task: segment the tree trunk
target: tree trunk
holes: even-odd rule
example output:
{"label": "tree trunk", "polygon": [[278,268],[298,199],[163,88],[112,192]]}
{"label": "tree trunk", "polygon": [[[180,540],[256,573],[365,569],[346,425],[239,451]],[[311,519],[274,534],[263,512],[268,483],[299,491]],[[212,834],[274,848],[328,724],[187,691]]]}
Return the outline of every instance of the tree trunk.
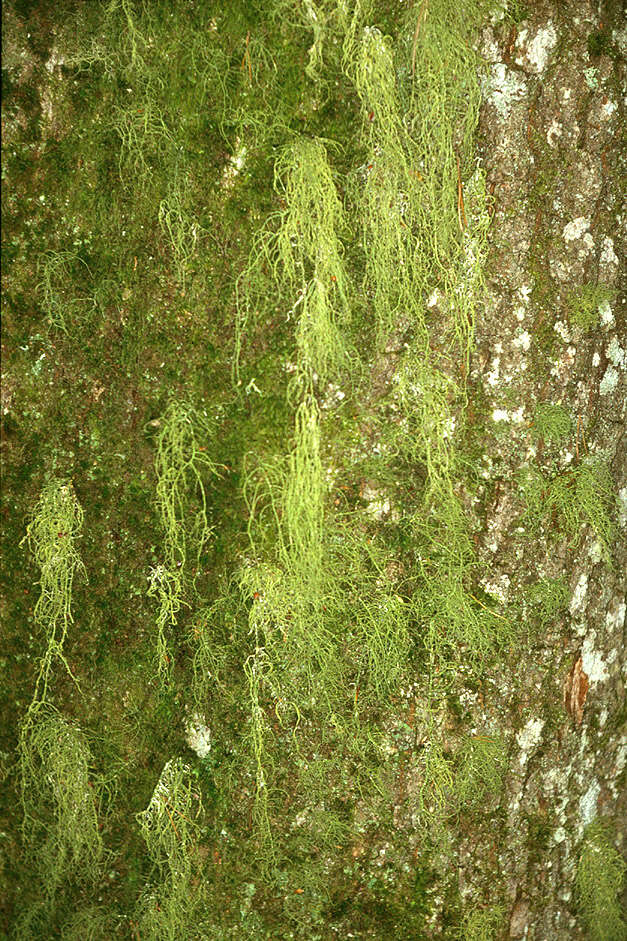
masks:
{"label": "tree trunk", "polygon": [[[570,592],[569,610],[558,613],[494,678],[485,708],[514,732],[517,744],[509,767],[502,831],[463,840],[461,880],[473,884],[480,872],[488,893],[493,878],[505,879],[510,903],[509,937],[568,939],[586,936],[575,916],[574,880],[584,827],[598,815],[619,822],[618,846],[624,853],[627,812],[625,781],[625,511],[627,455],[625,424],[625,343],[627,336],[624,271],[625,217],[620,205],[625,185],[625,154],[619,141],[624,133],[625,31],[619,3],[539,3],[529,6],[524,22],[483,31],[481,48],[491,67],[480,123],[481,147],[494,200],[488,273],[489,305],[478,326],[471,385],[476,395],[482,394],[494,421],[486,448],[487,475],[493,488],[487,504],[481,552],[489,567],[491,581],[506,593],[542,579],[566,575]],[[527,528],[517,525],[520,489],[516,478],[522,467],[538,465],[550,476],[585,459],[590,453],[607,455],[622,507],[611,565],[599,558],[594,530],[588,525],[576,546],[555,538],[555,520],[548,519],[541,534],[530,539]],[[559,451],[533,428],[542,402],[565,405],[574,415],[572,430]],[[591,329],[577,327],[576,309],[582,284],[607,286],[608,298]]]}
{"label": "tree trunk", "polygon": [[[384,109],[410,99],[429,18],[450,3],[376,3],[363,34],[378,43],[387,29],[403,51],[395,78],[411,91],[370,104],[339,53],[348,5],[344,2],[176,4],[164,29],[162,4],[6,4],[3,16],[7,107],[3,119],[8,356],[2,387],[7,649],[12,681],[2,691],[4,784],[0,822],[9,850],[0,878],[7,931],[18,924],[17,937],[163,937],[171,916],[181,938],[437,938],[619,941],[625,934],[618,908],[626,844],[625,573],[627,566],[627,315],[625,283],[625,63],[627,31],[618,0],[543,0],[494,4],[475,42],[485,62],[475,162],[485,174],[490,227],[469,361],[463,343],[431,402],[418,382],[413,413],[402,415],[394,384],[416,322],[392,323],[386,347],[371,342],[379,287],[359,219],[349,238],[332,227],[375,176],[399,183],[369,220],[373,230],[423,173],[358,163]],[[448,460],[442,426],[456,382],[465,452],[448,497],[466,511],[473,583],[459,576],[452,614],[428,583],[447,583],[420,553],[454,543],[454,513],[433,538],[438,494],[428,463]],[[71,506],[51,542],[78,534],[48,653],[38,622],[36,571],[23,546],[25,527],[50,474],[74,480],[45,492]],[[80,755],[57,777],[49,738],[29,760],[30,787],[43,795],[36,809],[23,802],[29,828],[62,857],[52,890],[15,824],[15,807],[27,788],[12,757],[17,743],[24,754],[41,706],[55,706],[50,741],[80,742]],[[340,293],[366,339],[362,373],[337,384],[323,383],[320,374],[347,366],[331,314],[323,339],[298,317]],[[63,781],[72,767],[91,832],[93,886],[62,870],[80,825],[58,826]],[[511,641],[475,672],[489,641],[439,640],[451,658],[436,658],[430,633],[464,615],[509,624]],[[319,657],[346,682],[332,709],[299,700],[288,670],[327,682]],[[433,263],[425,332],[424,361],[455,333],[431,302],[447,276]],[[453,131],[460,244],[468,227],[473,173],[460,159],[465,116]],[[288,146],[313,170],[310,184],[288,187],[273,161]],[[424,188],[420,212],[402,209],[421,234],[433,227],[435,193]],[[371,623],[378,647],[356,628],[361,586],[373,592]],[[345,551],[335,623],[324,565]],[[296,622],[319,616],[326,629],[316,650],[312,625],[291,648]],[[400,442],[402,420],[434,446]],[[283,257],[263,238],[281,218]],[[345,505],[353,513],[354,546],[340,523]],[[405,114],[389,123],[397,135],[417,125]],[[384,485],[360,472],[375,455]],[[390,280],[402,298],[403,253]],[[259,863],[265,840],[276,840],[277,856]],[[399,622],[398,650],[381,652]],[[305,596],[324,583],[319,606]],[[151,668],[158,623],[159,669]],[[391,155],[416,154],[405,141]],[[262,484],[249,472],[254,452]],[[275,478],[288,481],[274,500]]]}

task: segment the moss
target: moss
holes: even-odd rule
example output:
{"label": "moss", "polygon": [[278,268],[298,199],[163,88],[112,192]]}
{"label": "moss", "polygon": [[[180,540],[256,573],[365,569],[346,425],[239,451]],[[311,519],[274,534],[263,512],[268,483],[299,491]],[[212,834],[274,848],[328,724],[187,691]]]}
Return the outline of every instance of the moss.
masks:
{"label": "moss", "polygon": [[527,588],[524,593],[525,600],[530,603],[532,613],[539,619],[539,623],[543,627],[554,622],[559,613],[567,608],[570,598],[570,590],[567,577],[563,576],[553,579],[545,578]]}
{"label": "moss", "polygon": [[[49,700],[68,704],[64,723],[73,744],[75,785],[88,767],[98,804],[97,835],[113,856],[106,880],[85,844],[86,874],[60,873],[52,911],[33,862],[25,860],[14,906],[27,905],[23,936],[103,936],[127,929],[143,936],[269,937],[283,934],[420,936],[433,928],[431,896],[443,889],[443,931],[459,923],[460,903],[442,864],[453,857],[460,793],[498,794],[499,757],[466,743],[458,755],[445,748],[439,708],[461,669],[475,677],[516,635],[509,612],[477,587],[482,575],[466,510],[479,475],[470,463],[466,381],[476,311],[480,310],[487,220],[484,174],[473,156],[481,69],[472,36],[489,5],[361,3],[348,10],[332,1],[198,4],[130,1],[80,5],[67,0],[41,25],[39,11],[17,29],[37,33],[44,56],[54,42],[65,63],[26,82],[12,70],[8,115],[22,108],[4,165],[10,192],[3,206],[11,376],[18,377],[7,425],[10,495],[2,494],[10,541],[36,501],[45,472],[75,483],[69,525],[91,583],[72,554],[42,590],[40,628],[48,642],[54,577],[63,590],[47,683],[37,682],[40,636],[24,645],[24,626],[39,601],[21,555],[11,551],[7,597],[12,632],[7,648],[17,710],[25,711],[35,682],[35,705],[22,740],[27,779],[42,797],[35,823],[41,836],[69,844],[55,822],[55,759],[35,738]],[[401,773],[398,754],[413,750],[419,730],[410,722],[393,742],[401,693],[411,680],[423,708],[429,748],[418,752],[424,787],[411,809],[419,811],[423,843],[414,863],[392,815]],[[185,722],[194,708],[213,734],[209,757],[198,761],[185,744]],[[398,335],[398,379],[382,399],[374,354]],[[390,520],[379,525],[368,515],[362,477],[390,491]],[[43,81],[53,90],[55,138],[40,118]],[[160,648],[156,672],[169,655],[168,684],[155,685],[155,632]],[[61,654],[87,695],[78,696],[57,663]],[[550,592],[531,603],[541,619],[556,606]],[[28,528],[36,562],[39,530],[32,517]],[[9,725],[1,734],[7,753],[15,745]],[[234,352],[241,385],[230,383]],[[91,804],[84,832],[95,836]],[[376,854],[385,837],[390,863]],[[438,289],[437,312],[424,302]],[[146,597],[147,572],[157,604]]]}
{"label": "moss", "polygon": [[609,560],[614,525],[613,521],[614,509],[613,482],[606,463],[602,459],[589,457],[577,466],[546,478],[535,468],[529,468],[521,472],[519,479],[521,494],[527,506],[526,518],[536,530],[541,524],[550,525],[553,532],[565,534],[571,546],[580,541],[583,525],[589,525],[599,538],[605,557]]}
{"label": "moss", "polygon": [[147,808],[136,816],[150,855],[161,877],[161,882],[146,887],[138,903],[137,926],[143,938],[175,938],[189,933],[196,920],[201,894],[192,880],[195,868],[194,845],[198,837],[198,819],[203,811],[188,767],[181,759],[171,759],[164,767]]}
{"label": "moss", "polygon": [[[170,667],[170,656],[167,651],[165,627],[176,623],[176,617],[185,599],[186,582],[189,578],[186,567],[189,543],[195,546],[197,564],[210,533],[207,517],[207,499],[201,469],[213,474],[220,473],[207,452],[212,436],[208,422],[186,402],[172,401],[161,419],[157,442],[156,470],[158,511],[165,538],[165,561],[152,568],[149,577],[149,594],[158,598],[160,607],[157,622],[157,669],[160,676],[166,676]],[[189,490],[195,486],[200,495],[200,506],[191,523],[188,519]],[[200,445],[200,439],[209,443]]]}
{"label": "moss", "polygon": [[466,941],[491,941],[499,937],[504,925],[505,917],[505,909],[501,906],[493,906],[489,908],[475,908],[466,914],[458,936]]}
{"label": "moss", "polygon": [[272,280],[280,285],[290,309],[287,316],[294,319],[298,357],[298,378],[308,387],[315,376],[322,384],[335,375],[346,358],[343,340],[339,332],[339,324],[347,319],[349,289],[340,238],[345,226],[343,209],[322,142],[301,139],[285,149],[275,163],[275,188],[283,195],[286,207],[275,220],[276,232],[269,229],[258,234],[256,245],[241,282],[235,366],[235,372],[238,377],[242,336],[247,329],[252,315],[258,316],[270,294]]}
{"label": "moss", "polygon": [[610,829],[606,821],[598,820],[589,825],[586,829],[576,876],[576,884],[579,912],[592,941],[618,941],[625,936],[626,925],[620,910],[619,899],[626,869],[624,860],[613,846]]}
{"label": "moss", "polygon": [[536,407],[532,426],[534,435],[549,441],[561,441],[571,433],[573,426],[572,418],[567,409],[562,406],[551,403],[541,403]]}
{"label": "moss", "polygon": [[98,793],[91,781],[93,761],[86,739],[82,732],[63,718],[55,709],[47,705],[41,705],[20,730],[19,763],[23,811],[23,839],[34,870],[37,874],[40,892],[34,905],[27,906],[18,920],[17,937],[27,937],[33,918],[49,926],[53,922],[60,892],[69,878],[90,885],[98,880],[100,867],[104,860],[104,848],[98,825],[97,808]]}
{"label": "moss", "polygon": [[483,808],[486,800],[499,795],[502,788],[507,762],[507,754],[504,742],[500,736],[479,735],[465,741],[458,756],[458,764],[455,783],[455,791],[461,806],[476,809]]}
{"label": "moss", "polygon": [[608,30],[600,29],[588,34],[586,42],[588,55],[591,58],[596,58],[603,55],[613,58],[617,56],[617,50],[611,39],[611,36]]}
{"label": "moss", "polygon": [[112,936],[113,927],[110,913],[100,906],[94,905],[82,909],[74,914],[63,926],[61,936],[64,941],[104,941]]}
{"label": "moss", "polygon": [[75,543],[80,536],[83,519],[83,511],[74,492],[72,481],[51,478],[47,482],[33,511],[24,540],[30,545],[41,572],[39,597],[34,609],[35,620],[46,633],[46,648],[41,660],[31,708],[36,710],[40,703],[46,702],[52,667],[55,659],[61,660],[68,672],[72,674],[63,649],[68,629],[73,620],[72,611],[72,592],[74,580],[77,574],[86,572]]}
{"label": "moss", "polygon": [[595,328],[600,322],[600,306],[612,299],[613,293],[606,285],[588,283],[574,289],[568,294],[567,303],[569,322],[573,325],[586,332]]}

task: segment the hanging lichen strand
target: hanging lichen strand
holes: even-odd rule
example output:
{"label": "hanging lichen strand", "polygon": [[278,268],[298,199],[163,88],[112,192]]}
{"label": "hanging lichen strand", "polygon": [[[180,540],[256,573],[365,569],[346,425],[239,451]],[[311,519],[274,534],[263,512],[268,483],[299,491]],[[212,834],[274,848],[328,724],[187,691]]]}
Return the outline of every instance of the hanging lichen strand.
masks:
{"label": "hanging lichen strand", "polygon": [[[166,626],[175,624],[181,605],[185,603],[185,584],[189,577],[186,568],[188,544],[194,544],[197,564],[205,545],[211,534],[207,518],[207,498],[201,470],[205,468],[212,474],[218,474],[218,469],[206,452],[207,445],[200,445],[200,440],[210,440],[210,430],[207,422],[188,402],[172,401],[160,422],[155,465],[157,480],[157,508],[164,535],[164,562],[152,568],[149,575],[149,595],[157,597],[159,604],[157,620],[157,669],[160,677],[166,677],[172,665],[166,635]],[[200,506],[190,524],[189,516],[190,491],[193,487],[200,496]]]}
{"label": "hanging lichen strand", "polygon": [[[480,61],[470,46],[471,33],[490,7],[482,1],[461,10],[447,0],[423,0],[407,26],[401,66],[397,67],[389,41],[376,28],[349,29],[344,46],[344,68],[353,80],[364,107],[368,160],[352,184],[357,213],[362,222],[365,257],[365,289],[371,297],[381,342],[396,328],[408,331],[410,338],[398,363],[393,382],[393,392],[400,417],[395,443],[404,458],[424,465],[427,475],[423,506],[412,519],[421,559],[414,605],[417,619],[426,626],[426,641],[432,663],[451,660],[454,650],[463,644],[480,658],[506,633],[507,621],[476,603],[469,590],[476,561],[458,488],[463,467],[453,444],[463,422],[466,377],[474,329],[475,309],[480,300],[488,218],[483,173],[474,163],[472,144],[480,99],[478,76]],[[463,180],[469,177],[465,194]]]}
{"label": "hanging lichen strand", "polygon": [[420,168],[417,149],[403,122],[403,111],[396,83],[394,59],[390,42],[375,28],[365,27],[358,39],[349,34],[345,46],[345,68],[354,82],[366,113],[367,162],[359,170],[351,184],[361,226],[365,256],[364,292],[371,297],[378,339],[383,341],[395,326],[411,324],[419,332],[424,322],[422,296],[431,262],[426,252],[420,253],[417,228],[422,196]]}
{"label": "hanging lichen strand", "polygon": [[343,208],[338,195],[322,141],[300,139],[284,149],[275,164],[275,187],[285,207],[270,217],[267,227],[258,236],[248,265],[239,282],[235,367],[238,372],[241,345],[244,333],[276,297],[278,287],[280,300],[287,304],[287,320],[294,319],[297,351],[297,372],[295,384],[300,386],[300,391],[311,389],[314,382],[325,383],[347,363],[349,357],[339,327],[348,317],[348,278],[346,273],[340,236],[345,227]]}
{"label": "hanging lichen strand", "polygon": [[189,766],[181,758],[173,758],[165,764],[147,808],[136,816],[140,830],[146,843],[149,855],[160,877],[160,881],[147,886],[140,897],[137,909],[138,934],[142,938],[174,939],[192,936],[199,914],[199,907],[203,899],[202,881],[196,873],[200,860],[195,854],[200,829],[198,821],[202,813],[202,804],[199,791]]}
{"label": "hanging lichen strand", "polygon": [[54,663],[59,660],[76,683],[64,652],[64,645],[72,618],[72,591],[76,573],[86,572],[76,547],[83,521],[83,512],[70,481],[52,478],[47,482],[35,507],[25,537],[40,569],[40,594],[34,609],[34,620],[45,633],[46,647],[40,660],[32,701],[20,725],[17,750],[23,815],[22,833],[25,851],[31,858],[41,884],[41,898],[38,904],[25,908],[17,922],[16,937],[27,938],[46,934],[55,909],[57,894],[66,879],[96,881],[103,848],[98,826],[95,801],[97,795],[89,783],[92,761],[88,745],[81,731],[66,721],[50,702],[50,683]]}
{"label": "hanging lichen strand", "polygon": [[[320,699],[327,699],[337,679],[333,665],[337,658],[333,637],[324,621],[328,576],[324,563],[324,515],[325,481],[320,452],[320,413],[313,389],[337,374],[347,358],[339,327],[348,314],[348,288],[339,233],[343,226],[343,212],[322,142],[301,139],[285,149],[275,164],[275,186],[286,204],[276,218],[278,229],[261,233],[241,285],[236,367],[241,333],[277,288],[295,323],[296,360],[290,395],[297,400],[294,442],[286,461],[266,470],[249,500],[251,547],[256,555],[260,527],[255,514],[265,502],[275,522],[275,543],[269,561],[242,568],[240,588],[253,601],[248,618],[255,645],[245,664],[251,707],[250,747],[256,764],[255,823],[259,859],[269,871],[277,862],[270,824],[271,782],[268,765],[270,731],[261,702],[271,695],[279,721],[299,719],[300,709],[316,690]],[[262,275],[265,265],[271,273],[271,283]]]}
{"label": "hanging lichen strand", "polygon": [[475,309],[481,298],[482,264],[486,249],[488,220],[483,171],[478,168],[474,148],[481,96],[479,81],[483,61],[472,45],[474,33],[496,4],[491,0],[472,0],[462,5],[446,0],[421,0],[414,23],[411,56],[411,95],[408,102],[407,129],[415,143],[421,193],[417,208],[417,239],[419,263],[426,275],[425,286],[429,291],[437,290],[444,296],[458,350],[467,368],[474,327]]}
{"label": "hanging lichen strand", "polygon": [[34,510],[23,541],[28,542],[41,573],[40,582],[40,594],[34,609],[34,621],[44,631],[46,638],[46,648],[40,663],[31,710],[47,699],[49,679],[53,663],[58,658],[72,677],[71,671],[63,652],[63,648],[69,626],[73,620],[71,608],[73,582],[78,571],[86,572],[76,547],[83,521],[83,511],[76,497],[71,481],[52,479],[45,486]]}
{"label": "hanging lichen strand", "polygon": [[[372,294],[376,323],[383,339],[398,324],[414,329],[418,348],[426,353],[427,294],[436,292],[444,302],[441,343],[448,352],[454,339],[457,354],[467,366],[478,296],[488,221],[482,175],[474,162],[472,141],[477,122],[480,97],[478,74],[482,61],[470,46],[471,34],[490,6],[484,1],[456,8],[447,0],[423,0],[412,31],[407,23],[407,37],[414,33],[412,46],[403,48],[403,65],[397,68],[390,41],[375,28],[349,29],[344,46],[344,68],[354,83],[363,105],[368,159],[352,183],[362,229],[366,263],[365,289]],[[464,179],[469,193],[464,199]]]}
{"label": "hanging lichen strand", "polygon": [[30,856],[41,881],[42,895],[40,904],[25,910],[18,924],[16,936],[20,938],[48,936],[49,920],[54,912],[57,893],[67,878],[90,884],[97,883],[104,849],[99,829],[97,812],[98,790],[94,789],[92,769],[93,762],[88,744],[83,733],[47,704],[42,704],[20,743],[20,768],[24,817],[22,830],[25,851]]}

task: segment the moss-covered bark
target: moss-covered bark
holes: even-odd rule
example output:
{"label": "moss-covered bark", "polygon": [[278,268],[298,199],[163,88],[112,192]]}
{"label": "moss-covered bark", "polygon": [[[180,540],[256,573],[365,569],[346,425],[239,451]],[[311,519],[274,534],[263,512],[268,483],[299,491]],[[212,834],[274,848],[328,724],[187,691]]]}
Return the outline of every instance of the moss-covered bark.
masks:
{"label": "moss-covered bark", "polygon": [[[420,2],[315,0],[293,2],[34,4],[14,2],[3,7],[3,209],[5,326],[2,401],[5,652],[2,825],[6,863],[2,872],[5,930],[23,938],[582,938],[601,930],[593,884],[603,886],[604,937],[623,937],[624,700],[621,696],[625,605],[624,298],[618,270],[625,224],[620,212],[625,36],[616,5]],[[12,817],[16,795],[22,795],[24,824]],[[60,862],[43,875],[36,856]]]}

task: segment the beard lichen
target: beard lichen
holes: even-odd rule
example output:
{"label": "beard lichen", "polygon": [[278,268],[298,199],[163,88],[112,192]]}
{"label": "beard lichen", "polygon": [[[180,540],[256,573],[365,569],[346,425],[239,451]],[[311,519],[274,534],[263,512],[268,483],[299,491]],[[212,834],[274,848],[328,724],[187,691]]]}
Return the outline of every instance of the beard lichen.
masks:
{"label": "beard lichen", "polygon": [[[137,821],[136,834],[124,833],[129,892],[144,886],[133,915],[118,916],[142,937],[260,937],[282,931],[312,938],[333,931],[422,937],[434,854],[450,866],[460,815],[479,816],[485,802],[499,800],[508,755],[501,735],[467,737],[451,725],[446,703],[462,677],[476,683],[486,664],[518,636],[505,604],[483,591],[473,530],[476,472],[466,451],[469,358],[482,297],[488,214],[485,174],[474,153],[482,64],[473,38],[491,4],[422,0],[399,15],[387,4],[324,1],[199,5],[116,1],[82,10],[66,61],[78,85],[90,74],[91,125],[77,128],[91,185],[70,194],[72,212],[79,206],[89,246],[89,297],[85,294],[83,250],[41,254],[39,287],[48,319],[78,349],[92,299],[102,316],[103,338],[126,324],[136,288],[151,287],[137,300],[139,330],[120,330],[126,377],[138,380],[150,411],[163,400],[154,386],[151,345],[182,361],[193,348],[195,364],[179,363],[181,384],[201,409],[175,397],[156,423],[156,528],[143,541],[160,543],[148,586],[159,607],[144,614],[153,670],[140,642],[133,649],[147,686],[127,734],[138,791],[113,813]],[[41,837],[51,887],[30,910],[21,936],[115,932],[100,918],[102,845],[90,786],[92,762],[84,735],[49,706],[52,666],[64,658],[73,583],[82,566],[76,547],[83,516],[69,484],[57,481],[46,489],[27,534],[41,572],[41,595],[33,613],[48,639],[31,707],[19,736],[26,833]],[[599,461],[588,459],[546,479],[534,468],[521,484],[531,528],[557,523],[573,542],[588,522],[607,548],[612,535],[611,481]],[[145,811],[155,760],[179,735],[172,710],[188,694],[211,726],[211,754],[167,761]],[[416,885],[391,889],[379,838],[394,842],[404,813],[424,855],[405,866]],[[234,472],[215,508],[206,495],[220,432],[205,416],[210,400],[224,420],[224,448]],[[487,937],[500,929],[501,908],[473,908],[463,919],[456,899],[447,915],[467,937]],[[542,627],[564,606],[564,585],[556,579],[530,588],[526,599]],[[558,443],[570,425],[566,409],[539,406],[532,433]],[[372,487],[357,469],[375,465],[389,486],[381,514],[363,506]],[[52,912],[63,882],[81,899],[75,920]],[[223,351],[233,331],[232,388],[220,388],[232,364]],[[163,738],[137,744],[151,717]],[[83,881],[98,887],[98,905],[87,907]],[[417,713],[401,723],[409,688]],[[590,877],[581,875],[582,897],[590,900]],[[385,360],[385,380],[367,386]],[[207,236],[216,241],[218,263],[207,249]],[[177,672],[171,671],[176,624]]]}
{"label": "beard lichen", "polygon": [[[168,677],[172,664],[166,634],[167,625],[175,625],[182,604],[189,604],[185,597],[186,589],[190,582],[187,570],[188,545],[194,546],[197,566],[203,550],[211,535],[207,514],[207,500],[205,483],[201,471],[218,476],[218,467],[208,455],[207,448],[211,442],[211,431],[208,421],[187,402],[172,400],[159,423],[155,468],[157,479],[157,509],[164,536],[164,561],[152,568],[149,574],[149,595],[158,598],[156,659],[158,673],[161,678]],[[200,497],[200,506],[190,522],[189,493],[193,488]]]}

